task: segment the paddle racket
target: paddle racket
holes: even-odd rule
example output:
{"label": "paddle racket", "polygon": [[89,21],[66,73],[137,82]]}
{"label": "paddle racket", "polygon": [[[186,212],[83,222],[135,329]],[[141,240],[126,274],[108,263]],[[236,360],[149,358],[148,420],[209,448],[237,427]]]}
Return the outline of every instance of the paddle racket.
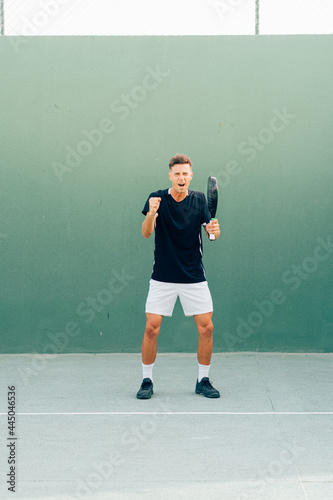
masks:
{"label": "paddle racket", "polygon": [[[218,186],[216,177],[211,176],[208,178],[207,191],[207,198],[209,213],[210,211],[211,221],[213,221],[214,220],[216,213],[218,201]],[[215,235],[210,233],[209,238],[211,240],[215,240]]]}

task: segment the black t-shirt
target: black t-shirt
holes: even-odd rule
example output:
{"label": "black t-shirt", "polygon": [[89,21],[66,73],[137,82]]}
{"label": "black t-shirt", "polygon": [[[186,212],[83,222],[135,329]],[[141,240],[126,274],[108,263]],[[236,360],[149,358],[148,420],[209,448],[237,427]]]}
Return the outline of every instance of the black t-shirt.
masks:
{"label": "black t-shirt", "polygon": [[210,222],[210,216],[205,196],[202,192],[188,190],[188,195],[180,202],[175,201],[170,192],[170,188],[150,193],[142,212],[145,216],[149,210],[149,198],[160,196],[161,200],[155,224],[155,240],[153,272],[151,278],[158,281],[176,283],[193,283],[206,281],[205,271],[202,261],[202,250],[201,225]]}

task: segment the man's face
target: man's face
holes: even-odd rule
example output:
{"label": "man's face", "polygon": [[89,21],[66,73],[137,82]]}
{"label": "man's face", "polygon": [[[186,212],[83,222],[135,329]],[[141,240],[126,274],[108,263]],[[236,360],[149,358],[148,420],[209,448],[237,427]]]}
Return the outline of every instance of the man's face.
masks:
{"label": "man's face", "polygon": [[173,187],[177,193],[185,193],[188,188],[193,175],[193,173],[190,164],[175,164],[171,169],[169,173],[169,177],[172,183]]}

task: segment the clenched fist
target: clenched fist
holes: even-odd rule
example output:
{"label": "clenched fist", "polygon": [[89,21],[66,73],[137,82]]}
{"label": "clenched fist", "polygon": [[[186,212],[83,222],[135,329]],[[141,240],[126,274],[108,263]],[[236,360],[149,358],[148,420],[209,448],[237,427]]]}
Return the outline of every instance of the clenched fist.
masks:
{"label": "clenched fist", "polygon": [[151,215],[155,215],[158,210],[158,209],[160,205],[161,198],[159,197],[153,197],[149,199],[149,212]]}

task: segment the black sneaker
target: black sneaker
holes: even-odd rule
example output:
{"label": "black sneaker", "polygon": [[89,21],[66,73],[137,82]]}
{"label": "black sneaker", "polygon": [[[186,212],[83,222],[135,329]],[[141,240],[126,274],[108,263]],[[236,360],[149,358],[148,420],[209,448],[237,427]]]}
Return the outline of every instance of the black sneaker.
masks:
{"label": "black sneaker", "polygon": [[146,378],[144,379],[143,380],[141,386],[136,396],[137,396],[138,399],[150,399],[153,394],[153,383],[151,379],[150,378]]}
{"label": "black sneaker", "polygon": [[196,383],[196,388],[195,390],[196,394],[201,394],[209,398],[217,398],[221,397],[219,391],[214,388],[210,382],[208,377],[203,377],[201,381]]}

